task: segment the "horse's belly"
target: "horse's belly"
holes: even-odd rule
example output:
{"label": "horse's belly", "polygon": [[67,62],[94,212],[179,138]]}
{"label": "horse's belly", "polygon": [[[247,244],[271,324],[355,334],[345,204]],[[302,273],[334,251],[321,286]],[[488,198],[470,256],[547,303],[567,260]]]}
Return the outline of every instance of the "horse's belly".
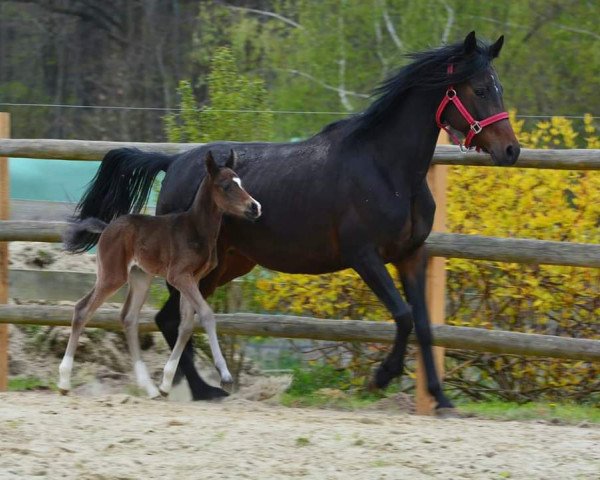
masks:
{"label": "horse's belly", "polygon": [[241,253],[260,265],[273,270],[289,273],[325,273],[335,271],[344,268],[340,257],[336,232],[308,228],[300,230],[278,230],[258,228],[249,228],[235,231],[227,235],[228,243]]}

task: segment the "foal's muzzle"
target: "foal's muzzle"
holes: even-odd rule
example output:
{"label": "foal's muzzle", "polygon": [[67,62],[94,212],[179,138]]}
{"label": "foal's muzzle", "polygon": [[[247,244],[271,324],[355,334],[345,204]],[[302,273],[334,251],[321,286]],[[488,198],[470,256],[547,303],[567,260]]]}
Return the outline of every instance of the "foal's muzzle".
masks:
{"label": "foal's muzzle", "polygon": [[247,219],[253,221],[257,220],[261,215],[261,207],[260,203],[256,201],[252,201],[246,210],[244,214]]}

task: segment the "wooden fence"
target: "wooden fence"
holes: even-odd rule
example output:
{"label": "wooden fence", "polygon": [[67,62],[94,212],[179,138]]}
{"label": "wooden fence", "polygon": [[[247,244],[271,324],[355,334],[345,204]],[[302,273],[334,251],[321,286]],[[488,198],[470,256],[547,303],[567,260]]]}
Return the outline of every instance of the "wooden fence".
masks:
{"label": "wooden fence", "polygon": [[[466,258],[508,262],[600,267],[600,245],[489,237],[477,235],[461,235],[435,232],[427,240],[428,249],[434,256]],[[576,359],[594,361],[600,361],[600,341],[497,331],[440,325],[434,325],[434,344],[447,347],[501,353]],[[336,340],[368,341],[390,343],[394,336],[394,325],[390,323],[312,319],[302,317],[238,314],[218,316],[220,332],[236,334]],[[108,150],[125,146],[167,153],[177,153],[193,148],[194,144],[94,142],[89,141],[0,139],[0,156],[90,161],[101,159]],[[539,150],[523,149],[517,167],[572,170],[600,170],[600,150]],[[71,312],[63,307],[6,306],[0,306],[0,327],[5,323],[55,325],[68,325]],[[0,242],[18,241],[58,242],[65,224],[61,222],[20,222],[0,221]],[[459,165],[490,166],[489,155],[461,152],[455,147],[438,145],[432,163],[440,165]],[[119,325],[114,311],[100,310],[90,325],[102,328],[117,329]],[[147,312],[141,328],[148,330],[155,328]],[[0,383],[2,375],[2,361],[0,357]]]}

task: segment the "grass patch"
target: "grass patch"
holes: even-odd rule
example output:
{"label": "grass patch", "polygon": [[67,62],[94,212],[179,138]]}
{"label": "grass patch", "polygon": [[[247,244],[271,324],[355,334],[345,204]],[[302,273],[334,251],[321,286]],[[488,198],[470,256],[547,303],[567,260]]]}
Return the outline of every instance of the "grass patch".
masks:
{"label": "grass patch", "polygon": [[44,390],[53,390],[55,386],[47,384],[48,382],[37,377],[33,376],[27,376],[23,377],[16,377],[8,379],[8,391],[21,391]]}
{"label": "grass patch", "polygon": [[459,404],[458,409],[464,412],[473,413],[481,417],[504,420],[539,420],[558,421],[573,424],[580,423],[586,421],[591,423],[600,424],[600,408],[586,405],[568,404],[541,403],[535,402],[524,404],[511,403],[511,402],[490,401],[488,402],[475,402]]}

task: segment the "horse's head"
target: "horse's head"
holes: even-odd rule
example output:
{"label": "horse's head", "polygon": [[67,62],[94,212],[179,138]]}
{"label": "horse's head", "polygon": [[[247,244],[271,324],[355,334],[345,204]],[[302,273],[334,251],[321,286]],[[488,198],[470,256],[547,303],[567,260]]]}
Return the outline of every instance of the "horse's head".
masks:
{"label": "horse's head", "polygon": [[211,150],[207,154],[205,160],[208,178],[212,185],[212,192],[213,198],[218,207],[225,213],[245,218],[253,221],[259,218],[261,214],[261,207],[260,203],[250,196],[242,186],[241,180],[233,169],[235,168],[236,156],[232,149],[230,155],[224,167],[219,167],[213,157]]}
{"label": "horse's head", "polygon": [[[489,46],[477,42],[475,32],[471,32],[465,39],[461,56],[448,66],[447,73],[451,82],[455,74],[457,81],[450,85],[436,115],[438,125],[446,124],[465,134],[465,147],[474,146],[490,154],[495,165],[513,165],[519,157],[520,147],[504,108],[503,99],[503,90],[496,72],[490,61],[497,58],[503,45],[504,37],[500,37],[496,42]],[[461,71],[481,61],[485,66],[467,79],[460,81]]]}

